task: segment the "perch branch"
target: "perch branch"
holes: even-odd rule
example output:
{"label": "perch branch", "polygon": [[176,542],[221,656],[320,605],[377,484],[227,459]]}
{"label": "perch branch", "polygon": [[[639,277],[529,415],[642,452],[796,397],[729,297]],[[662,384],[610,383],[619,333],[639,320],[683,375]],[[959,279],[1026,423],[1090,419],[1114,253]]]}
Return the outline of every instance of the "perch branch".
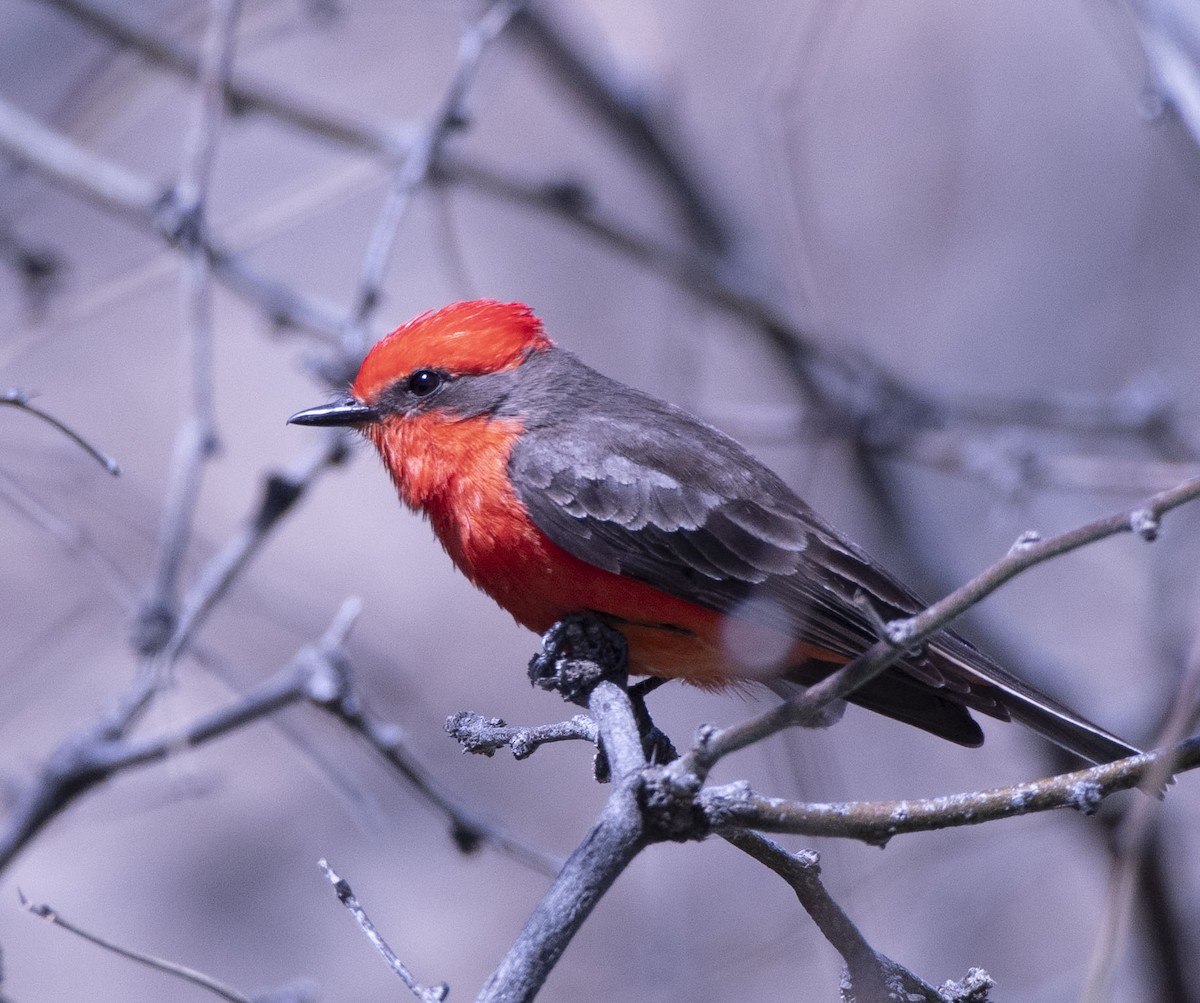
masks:
{"label": "perch branch", "polygon": [[757,796],[743,783],[703,790],[697,800],[713,828],[723,831],[732,826],[775,832],[857,839],[875,845],[884,845],[895,835],[983,823],[1068,806],[1089,814],[1110,794],[1150,783],[1165,767],[1170,774],[1200,767],[1200,738],[1191,738],[1168,750],[1160,750],[1040,780],[990,790],[903,801],[808,804]]}
{"label": "perch branch", "polygon": [[477,997],[477,1003],[521,1003],[532,1000],[576,933],[606,891],[642,849],[652,841],[639,806],[640,770],[646,764],[633,708],[624,690],[612,682],[601,681],[591,692],[587,705],[597,724],[613,777],[612,791],[595,825],[567,860],[552,885],[533,912],[519,936]]}

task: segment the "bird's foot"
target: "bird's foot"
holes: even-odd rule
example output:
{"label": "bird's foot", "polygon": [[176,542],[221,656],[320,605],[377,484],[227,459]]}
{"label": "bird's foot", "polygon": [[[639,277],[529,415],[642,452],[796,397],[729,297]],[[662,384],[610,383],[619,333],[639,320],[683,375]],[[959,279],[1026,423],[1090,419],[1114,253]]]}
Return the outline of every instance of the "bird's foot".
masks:
{"label": "bird's foot", "polygon": [[590,692],[601,680],[610,679],[624,686],[628,672],[628,656],[626,639],[621,633],[592,614],[569,614],[550,628],[542,637],[543,650],[532,657],[529,664],[529,676],[532,683],[542,689],[558,691],[566,700],[586,706]]}

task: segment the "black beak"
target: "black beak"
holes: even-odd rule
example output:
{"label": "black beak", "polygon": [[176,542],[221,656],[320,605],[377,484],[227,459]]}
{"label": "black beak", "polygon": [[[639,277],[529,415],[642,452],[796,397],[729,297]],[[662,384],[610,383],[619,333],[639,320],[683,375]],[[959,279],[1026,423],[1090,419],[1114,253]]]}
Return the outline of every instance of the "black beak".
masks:
{"label": "black beak", "polygon": [[297,412],[288,419],[288,423],[312,426],[355,426],[374,423],[380,420],[380,416],[372,407],[350,400],[339,403],[319,406]]}

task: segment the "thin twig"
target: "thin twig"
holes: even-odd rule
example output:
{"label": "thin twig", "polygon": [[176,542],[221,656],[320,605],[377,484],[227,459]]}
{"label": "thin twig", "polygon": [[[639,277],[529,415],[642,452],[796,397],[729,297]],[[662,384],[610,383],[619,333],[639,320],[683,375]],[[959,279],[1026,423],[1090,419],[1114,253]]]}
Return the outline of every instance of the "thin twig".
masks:
{"label": "thin twig", "polygon": [[301,458],[287,470],[270,474],[264,478],[261,496],[239,531],[203,566],[183,598],[168,642],[159,649],[159,657],[169,660],[177,658],[188,646],[213,609],[246,566],[258,552],[280,522],[306,494],[314,482],[325,472],[343,462],[346,455],[347,436],[344,430],[334,430],[321,436],[316,448]]}
{"label": "thin twig", "polygon": [[418,983],[401,960],[382,937],[357,899],[348,883],[335,872],[323,857],[317,864],[333,887],[338,899],[352,915],[363,933],[409,990],[423,1003],[442,1003],[450,990],[446,983],[433,987],[425,987]]}
{"label": "thin twig", "polygon": [[[160,760],[182,750],[206,742],[308,696],[307,688],[313,672],[312,661],[306,648],[288,668],[229,706],[205,715],[178,733],[152,739],[134,740],[125,738],[131,718],[130,705],[143,706],[154,688],[149,676],[142,675],[111,711],[63,740],[42,766],[37,780],[20,793],[0,835],[0,872],[4,869],[28,842],[51,820],[82,796],[118,771]],[[338,614],[322,642],[327,646],[336,644],[348,628],[345,615]]]}
{"label": "thin twig", "polygon": [[349,682],[349,666],[345,659],[332,652],[324,662],[327,670],[319,684],[310,688],[308,698],[316,706],[330,714],[361,739],[405,780],[450,823],[452,838],[463,853],[472,853],[482,845],[487,845],[541,874],[551,877],[557,874],[562,864],[561,860],[530,847],[471,814],[457,800],[407,748],[398,727],[373,720]]}
{"label": "thin twig", "polygon": [[[323,436],[317,449],[299,461],[291,471],[270,474],[265,479],[260,501],[241,529],[202,568],[180,603],[178,615],[173,618],[157,620],[143,615],[136,621],[135,647],[148,653],[139,665],[134,686],[111,714],[109,730],[122,736],[149,707],[163,680],[167,678],[174,663],[193,641],[195,635],[244,568],[259,551],[277,525],[305,494],[320,474],[343,461],[346,450],[346,432],[338,428]],[[164,641],[156,632],[166,635]]]}
{"label": "thin twig", "polygon": [[577,715],[569,720],[547,725],[524,727],[509,726],[500,718],[485,718],[480,715],[464,711],[447,718],[445,729],[467,752],[491,757],[499,748],[509,747],[515,759],[520,760],[527,758],[543,745],[566,741],[579,740],[595,744],[598,740],[598,732],[594,720],[584,715]]}
{"label": "thin twig", "polygon": [[107,939],[86,930],[67,920],[56,910],[45,904],[33,904],[18,889],[19,903],[26,911],[110,952],[200,987],[231,1003],[253,1003],[251,998],[214,978],[189,967],[121,946]]}
{"label": "thin twig", "polygon": [[[842,990],[843,998],[862,1002],[904,1000],[910,1003],[953,1003],[956,997],[944,995],[905,967],[873,949],[859,930],[828,892],[821,880],[819,858],[813,850],[793,854],[757,833],[739,831],[722,834],[726,840],[766,866],[785,880],[824,937],[841,955],[847,967]],[[972,1003],[986,1003],[987,997],[976,992]]]}
{"label": "thin twig", "polygon": [[0,395],[0,404],[15,407],[45,422],[63,434],[97,462],[111,475],[119,476],[122,470],[116,460],[101,451],[68,425],[47,412],[32,405],[26,392],[18,389],[11,389]]}

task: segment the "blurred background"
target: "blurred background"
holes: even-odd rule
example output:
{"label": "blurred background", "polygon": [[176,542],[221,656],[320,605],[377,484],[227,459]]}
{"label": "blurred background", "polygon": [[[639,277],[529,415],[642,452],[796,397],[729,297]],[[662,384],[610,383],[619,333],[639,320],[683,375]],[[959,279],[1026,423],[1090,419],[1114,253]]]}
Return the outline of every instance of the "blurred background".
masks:
{"label": "blurred background", "polygon": [[[322,442],[319,431],[285,426],[289,413],[330,399],[356,351],[418,311],[480,295],[532,304],[556,340],[608,374],[685,406],[738,436],[834,523],[933,599],[999,559],[1022,531],[1059,532],[1126,506],[1197,471],[1192,390],[1200,363],[1200,167],[1181,89],[1196,69],[1185,4],[1067,3],[543,3],[515,17],[474,63],[459,61],[460,41],[484,8],[429,0],[247,0],[237,23],[232,80],[242,90],[215,137],[205,235],[223,253],[212,288],[214,414],[220,449],[205,469],[180,585],[184,590],[254,512],[267,473],[292,468]],[[139,661],[130,639],[157,572],[175,441],[190,412],[195,368],[185,259],[150,212],[99,194],[96,172],[66,184],[38,125],[157,193],[177,185],[196,134],[195,57],[204,50],[210,5],[192,0],[0,0],[0,387],[21,389],[121,462],[113,479],[61,435],[14,408],[0,408],[0,803],[11,811],[53,750],[127,691]],[[199,969],[252,994],[305,980],[323,999],[393,999],[401,989],[332,896],[315,862],[327,856],[416,975],[469,1000],[504,954],[547,885],[547,876],[492,848],[460,855],[441,815],[333,720],[301,706],[102,784],[41,829],[0,875],[1,994],[11,1000],[211,999],[210,994],[122,960],[22,912],[16,890],[116,942]],[[538,642],[457,575],[422,521],[402,511],[376,459],[358,446],[349,462],[318,477],[219,602],[136,733],[167,734],[257,685],[322,634],[347,595],[365,604],[348,644],[357,686],[376,718],[399,725],[412,752],[464,806],[530,847],[562,858],[581,840],[605,798],[583,744],[547,747],[525,762],[464,756],[442,726],[459,709],[530,725],[571,716],[557,698],[530,689],[524,668]],[[1182,775],[1152,826],[1145,880],[1116,942],[1101,934],[1122,799],[1093,819],[1070,811],[896,840],[885,849],[818,840],[826,885],[875,947],[935,984],[983,966],[1009,1001],[1077,999],[1098,956],[1110,962],[1113,1000],[1196,999],[1197,780]],[[652,847],[622,876],[560,962],[542,996],[551,1000],[834,999],[841,962],[777,878],[720,841]],[[963,629],[1012,668],[1133,743],[1153,743],[1183,687],[1195,644],[1198,513],[1184,509],[1167,517],[1159,543],[1114,538],[1031,572],[983,603]],[[967,751],[852,708],[833,730],[784,736],[724,762],[713,780],[748,779],[760,793],[817,800],[920,797],[1010,784],[1070,767],[1024,730],[986,721],[987,745]],[[735,723],[768,705],[756,694],[703,694],[672,684],[652,696],[654,719],[683,747],[701,722]],[[398,172],[404,204],[374,309],[362,310],[365,263]],[[469,85],[451,131],[435,127],[455,81]],[[405,151],[434,137],[430,169],[404,175]]]}

